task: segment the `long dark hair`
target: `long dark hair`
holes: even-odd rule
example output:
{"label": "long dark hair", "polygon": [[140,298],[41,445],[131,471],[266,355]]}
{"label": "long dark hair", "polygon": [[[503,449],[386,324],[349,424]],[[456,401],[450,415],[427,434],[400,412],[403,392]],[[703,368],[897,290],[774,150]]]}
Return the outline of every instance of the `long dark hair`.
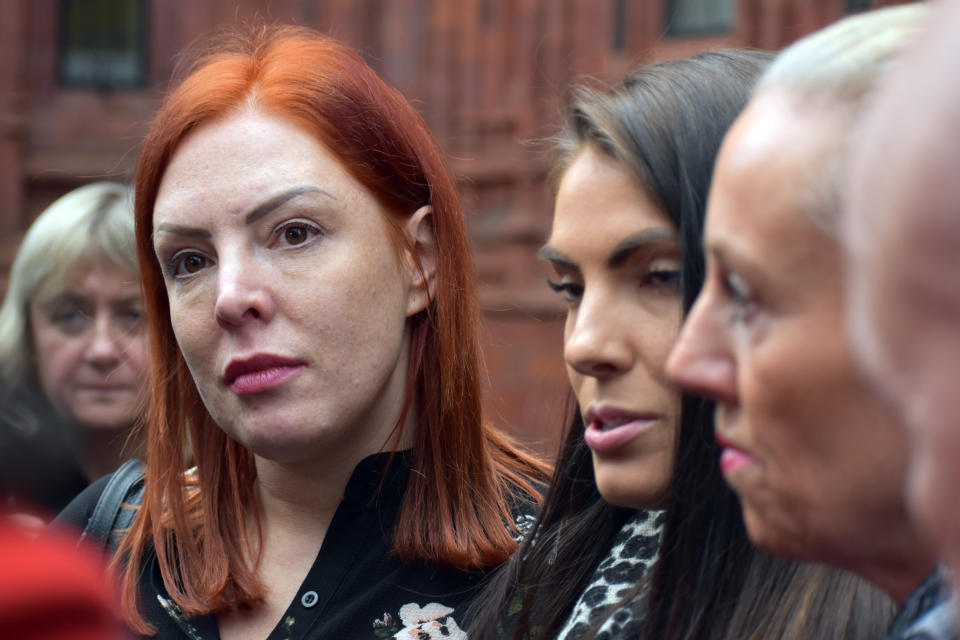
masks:
{"label": "long dark hair", "polygon": [[[865,611],[875,599],[863,604],[857,579],[835,571],[775,559],[755,549],[747,538],[738,501],[720,474],[712,424],[713,403],[684,394],[673,477],[665,502],[667,514],[659,558],[646,587],[643,635],[650,638],[743,638],[787,637],[794,629],[808,637],[812,627],[832,629],[853,600],[879,635],[893,609]],[[716,154],[725,133],[749,99],[754,83],[771,58],[770,54],[747,50],[724,50],[650,64],[630,72],[621,84],[605,91],[578,86],[571,94],[553,173],[554,185],[584,147],[594,148],[621,163],[678,227],[683,264],[682,281],[684,312],[688,311],[704,280],[704,259],[701,242],[706,201]],[[584,441],[579,411],[573,412],[542,512],[520,549],[492,580],[472,608],[471,638],[555,638],[598,564],[609,551],[616,535],[633,512],[604,502],[596,488],[590,451]],[[824,594],[837,595],[836,613],[822,626],[813,618],[824,612]],[[635,601],[641,585],[624,603]]]}
{"label": "long dark hair", "polygon": [[533,527],[511,559],[502,565],[473,603],[466,617],[471,621],[468,636],[473,640],[491,640],[499,638],[555,638],[580,594],[585,588],[592,571],[612,545],[615,536],[634,511],[614,506],[604,501],[597,490],[590,451],[583,441],[584,427],[579,410],[571,399],[569,410],[570,418],[557,460],[555,470],[541,511]]}

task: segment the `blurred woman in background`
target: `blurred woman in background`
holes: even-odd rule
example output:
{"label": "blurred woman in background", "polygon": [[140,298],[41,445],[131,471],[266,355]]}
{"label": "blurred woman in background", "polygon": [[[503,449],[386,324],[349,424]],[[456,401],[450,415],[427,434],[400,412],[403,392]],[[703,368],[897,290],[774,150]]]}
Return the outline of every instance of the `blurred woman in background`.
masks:
{"label": "blurred woman in background", "polygon": [[902,608],[890,632],[897,638],[943,596],[933,549],[910,520],[904,500],[904,483],[909,450],[905,430],[856,369],[844,323],[845,295],[842,247],[838,238],[842,204],[839,196],[853,128],[875,89],[922,23],[927,7],[911,4],[850,17],[799,41],[781,53],[760,80],[756,94],[723,143],[717,163],[706,224],[707,278],[669,361],[670,376],[687,390],[707,395],[718,402],[716,438],[722,449],[720,466],[727,481],[739,495],[749,536],[760,548],[785,557],[828,564],[856,572],[884,590]]}
{"label": "blurred woman in background", "polygon": [[0,402],[5,410],[0,418],[1,486],[10,509],[39,508],[48,515],[61,509],[90,482],[116,469],[124,458],[140,453],[139,439],[127,440],[142,411],[142,391],[150,362],[141,320],[141,292],[134,234],[132,190],[118,183],[92,183],[66,194],[41,213],[25,235],[12,266],[8,288],[0,313]]}

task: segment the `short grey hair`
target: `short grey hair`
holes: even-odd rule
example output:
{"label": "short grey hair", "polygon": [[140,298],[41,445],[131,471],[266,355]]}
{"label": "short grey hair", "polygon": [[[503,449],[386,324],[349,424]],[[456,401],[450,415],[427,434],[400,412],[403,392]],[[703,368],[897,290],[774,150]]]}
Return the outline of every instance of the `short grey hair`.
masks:
{"label": "short grey hair", "polygon": [[816,224],[832,235],[837,235],[842,202],[841,183],[849,151],[852,131],[883,78],[887,76],[907,45],[915,36],[930,11],[924,4],[908,4],[871,11],[845,18],[798,41],[785,49],[777,56],[757,83],[754,92],[755,96],[773,92],[782,94],[836,122],[837,134],[823,154],[822,166],[816,167],[807,190],[807,197],[800,204]]}
{"label": "short grey hair", "polygon": [[29,320],[29,305],[40,287],[53,283],[67,285],[76,269],[92,262],[116,269],[138,281],[139,275],[134,230],[132,188],[118,183],[97,182],[76,189],[59,198],[40,214],[26,233],[11,268],[8,289],[0,311],[0,376],[7,391],[25,385],[36,385]]}

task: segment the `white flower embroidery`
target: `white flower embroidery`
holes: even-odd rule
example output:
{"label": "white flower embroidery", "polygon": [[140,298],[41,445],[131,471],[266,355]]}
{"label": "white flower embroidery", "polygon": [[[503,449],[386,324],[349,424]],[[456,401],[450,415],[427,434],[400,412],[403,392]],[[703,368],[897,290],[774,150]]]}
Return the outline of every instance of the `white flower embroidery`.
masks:
{"label": "white flower embroidery", "polygon": [[404,627],[393,636],[398,640],[408,639],[427,640],[442,639],[467,640],[467,634],[461,630],[452,616],[454,609],[438,603],[429,603],[422,607],[415,603],[409,603],[402,606],[399,611],[399,616]]}

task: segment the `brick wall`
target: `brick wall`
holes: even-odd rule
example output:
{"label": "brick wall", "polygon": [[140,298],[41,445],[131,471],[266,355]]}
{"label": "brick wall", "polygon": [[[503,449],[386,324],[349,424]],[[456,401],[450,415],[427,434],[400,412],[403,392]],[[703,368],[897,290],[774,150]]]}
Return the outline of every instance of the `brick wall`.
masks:
{"label": "brick wall", "polygon": [[486,356],[490,371],[489,416],[546,454],[553,453],[565,414],[566,382],[562,356],[562,308],[544,284],[548,273],[533,255],[546,237],[550,222],[550,197],[544,183],[548,165],[546,138],[555,133],[566,86],[589,75],[599,81],[614,82],[635,64],[722,46],[754,46],[773,50],[844,15],[844,0],[740,0],[735,26],[727,33],[685,38],[665,37],[666,1],[627,0],[619,33],[612,0],[251,0],[154,0],[150,2],[147,44],[147,87],[134,90],[63,89],[57,84],[59,5],[58,0],[10,0],[0,3],[0,219],[0,288],[4,287],[9,262],[24,228],[51,200],[74,186],[94,179],[130,177],[141,137],[177,62],[177,52],[224,24],[255,21],[294,22],[322,29],[359,49],[374,68],[416,103],[448,155],[460,183],[477,260],[486,325]]}

